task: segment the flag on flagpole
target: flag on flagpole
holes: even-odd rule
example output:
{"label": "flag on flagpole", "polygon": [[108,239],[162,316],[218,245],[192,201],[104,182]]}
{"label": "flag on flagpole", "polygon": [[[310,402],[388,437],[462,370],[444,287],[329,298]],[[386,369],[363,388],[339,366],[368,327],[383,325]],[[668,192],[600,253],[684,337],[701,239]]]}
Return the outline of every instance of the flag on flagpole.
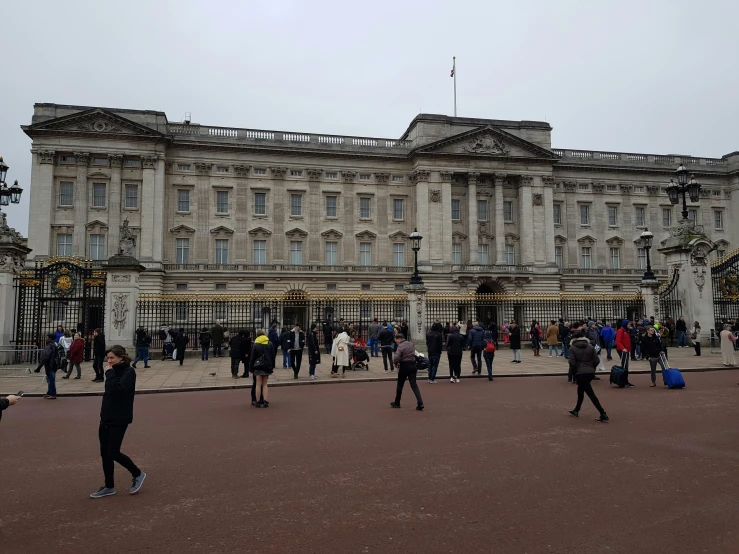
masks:
{"label": "flag on flagpole", "polygon": [[451,71],[450,77],[454,77],[455,70],[454,66]]}

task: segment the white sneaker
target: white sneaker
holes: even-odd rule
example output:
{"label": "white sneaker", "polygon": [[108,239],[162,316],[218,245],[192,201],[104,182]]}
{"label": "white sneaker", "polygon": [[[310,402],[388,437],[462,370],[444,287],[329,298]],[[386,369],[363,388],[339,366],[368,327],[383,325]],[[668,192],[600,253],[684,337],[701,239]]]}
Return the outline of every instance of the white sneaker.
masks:
{"label": "white sneaker", "polygon": [[458,383],[460,382],[460,379],[459,378],[455,378],[455,382]]}
{"label": "white sneaker", "polygon": [[452,378],[450,378],[450,382],[453,383],[455,382],[455,380],[452,376]]}
{"label": "white sneaker", "polygon": [[549,357],[551,357],[549,358],[553,357],[550,353],[548,356]]}

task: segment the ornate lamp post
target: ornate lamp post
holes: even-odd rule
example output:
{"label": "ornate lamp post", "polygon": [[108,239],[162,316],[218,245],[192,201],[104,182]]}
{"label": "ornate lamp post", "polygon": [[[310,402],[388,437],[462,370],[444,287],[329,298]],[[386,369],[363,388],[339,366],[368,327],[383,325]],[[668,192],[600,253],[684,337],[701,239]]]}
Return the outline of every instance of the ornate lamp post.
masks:
{"label": "ornate lamp post", "polygon": [[423,281],[419,274],[418,267],[418,251],[419,253],[422,237],[415,227],[413,232],[410,236],[412,250],[414,251],[414,272],[410,280],[410,285],[422,285]]}
{"label": "ornate lamp post", "polygon": [[692,202],[699,202],[701,185],[695,179],[693,174],[688,179],[689,171],[682,165],[676,170],[677,184],[672,178],[670,181],[670,186],[667,187],[667,193],[671,204],[676,205],[682,196],[682,220],[687,222],[689,213],[687,208],[686,193]]}
{"label": "ornate lamp post", "polygon": [[650,251],[652,247],[653,241],[653,235],[647,228],[640,234],[640,246],[644,248],[646,253],[646,270],[642,278],[645,281],[656,281],[656,278],[651,268]]}
{"label": "ornate lamp post", "polygon": [[17,179],[10,188],[5,181],[9,167],[4,161],[2,157],[0,157],[0,206],[7,206],[11,203],[18,204],[20,201],[21,194],[23,190],[18,184]]}

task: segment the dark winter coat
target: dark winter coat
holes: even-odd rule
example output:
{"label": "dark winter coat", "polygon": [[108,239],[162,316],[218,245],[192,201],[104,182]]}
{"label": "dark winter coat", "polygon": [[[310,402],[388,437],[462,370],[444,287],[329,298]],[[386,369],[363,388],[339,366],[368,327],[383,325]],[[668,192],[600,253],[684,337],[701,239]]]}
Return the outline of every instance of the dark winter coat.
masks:
{"label": "dark winter coat", "polygon": [[392,331],[388,328],[384,328],[378,333],[378,338],[381,347],[392,347],[394,340],[394,335]]}
{"label": "dark winter coat", "polygon": [[217,345],[222,345],[224,338],[224,328],[219,324],[217,324],[212,327],[211,332],[210,332],[213,343]]}
{"label": "dark winter coat", "polygon": [[288,335],[287,339],[288,349],[291,350],[302,350],[305,345],[305,334],[302,330],[298,332],[298,344],[295,344],[295,331],[291,330]]}
{"label": "dark winter coat", "polygon": [[426,343],[428,352],[428,356],[436,355],[437,356],[441,354],[443,345],[443,340],[442,335],[439,331],[432,330],[427,334],[426,339]]}
{"label": "dark winter coat", "polygon": [[128,363],[122,362],[107,370],[105,374],[105,390],[102,401],[101,414],[101,424],[108,425],[121,425],[133,423],[133,408],[136,380],[136,372]]}
{"label": "dark winter coat", "polygon": [[521,332],[520,327],[517,326],[509,329],[509,335],[510,339],[509,343],[512,350],[521,350]]}
{"label": "dark winter coat", "polygon": [[331,325],[332,324],[326,323],[322,325],[322,331],[324,339],[324,342],[328,342],[333,340],[333,329]]}
{"label": "dark winter coat", "polygon": [[252,347],[251,354],[249,361],[249,373],[253,373],[255,361],[263,357],[265,364],[261,369],[271,374],[274,367],[274,362],[273,349],[267,344],[261,344],[255,342]]}
{"label": "dark winter coat", "polygon": [[279,341],[280,346],[282,350],[289,350],[291,346],[292,340],[290,331],[285,330],[280,334]]}
{"label": "dark winter coat", "polygon": [[186,349],[189,342],[189,338],[183,331],[177,334],[174,340],[174,344],[177,351],[177,360],[184,360],[185,354]]}
{"label": "dark winter coat", "polygon": [[[149,347],[151,343],[151,338],[146,332],[142,330],[143,331],[137,331],[136,336],[136,347]],[[100,338],[100,334],[96,339],[96,341],[99,336]],[[104,350],[104,345],[103,348]]]}
{"label": "dark winter coat", "polygon": [[652,336],[645,336],[641,341],[641,347],[642,355],[648,358],[659,358],[660,354],[662,351],[662,346],[660,338],[656,334]]}
{"label": "dark winter coat", "polygon": [[84,351],[84,340],[80,338],[74,340],[70,347],[68,360],[72,363],[82,363],[83,359]]}
{"label": "dark winter coat", "polygon": [[464,348],[465,341],[465,337],[459,333],[458,329],[454,328],[447,338],[447,356],[457,356],[462,355]]}
{"label": "dark winter coat", "polygon": [[235,334],[230,340],[229,345],[229,355],[231,359],[244,359],[245,350],[245,346],[246,337],[239,334]]}
{"label": "dark winter coat", "polygon": [[681,319],[677,319],[679,320],[675,323],[675,328],[677,331],[681,331],[686,332],[687,330],[687,326],[685,321]]}
{"label": "dark winter coat", "polygon": [[56,343],[50,342],[45,347],[39,357],[39,364],[43,364],[46,371],[55,371],[59,370],[59,360],[58,353],[60,348]]}
{"label": "dark winter coat", "polygon": [[268,339],[269,341],[272,345],[274,350],[276,351],[277,347],[278,347],[280,342],[280,338],[278,333],[276,329],[270,328],[268,332]]}
{"label": "dark winter coat", "polygon": [[482,348],[484,347],[484,334],[485,332],[482,326],[478,325],[468,332],[468,345],[473,348],[477,347]]}
{"label": "dark winter coat", "polygon": [[202,332],[201,332],[199,337],[200,343],[202,347],[209,348],[211,343],[212,335],[210,332],[206,331]]}
{"label": "dark winter coat", "polygon": [[568,356],[570,365],[575,375],[588,374],[595,374],[595,368],[601,363],[594,348],[590,343],[589,339],[585,337],[580,337],[572,340]]}
{"label": "dark winter coat", "polygon": [[106,343],[104,334],[101,333],[93,338],[93,354],[94,358],[101,358],[105,357]]}
{"label": "dark winter coat", "polygon": [[307,343],[309,364],[320,364],[320,355],[318,335],[318,331],[314,331],[307,334]]}

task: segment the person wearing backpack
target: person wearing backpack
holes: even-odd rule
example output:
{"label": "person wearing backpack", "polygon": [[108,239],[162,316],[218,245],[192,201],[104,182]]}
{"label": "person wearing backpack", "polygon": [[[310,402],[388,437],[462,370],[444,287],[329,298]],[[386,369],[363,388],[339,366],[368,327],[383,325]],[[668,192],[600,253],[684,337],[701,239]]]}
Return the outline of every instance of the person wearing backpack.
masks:
{"label": "person wearing backpack", "polygon": [[483,352],[482,354],[487,368],[488,378],[489,381],[493,381],[492,366],[494,360],[496,348],[494,339],[491,330],[484,331],[483,340]]}
{"label": "person wearing backpack", "polygon": [[44,399],[56,399],[56,373],[60,367],[60,359],[64,359],[64,349],[56,343],[54,334],[48,334],[46,345],[39,357],[39,363],[44,366],[47,382],[47,392]]}
{"label": "person wearing backpack", "polygon": [[203,327],[199,336],[199,339],[201,347],[201,361],[207,361],[208,359],[211,341],[212,336],[210,332],[207,327]]}

